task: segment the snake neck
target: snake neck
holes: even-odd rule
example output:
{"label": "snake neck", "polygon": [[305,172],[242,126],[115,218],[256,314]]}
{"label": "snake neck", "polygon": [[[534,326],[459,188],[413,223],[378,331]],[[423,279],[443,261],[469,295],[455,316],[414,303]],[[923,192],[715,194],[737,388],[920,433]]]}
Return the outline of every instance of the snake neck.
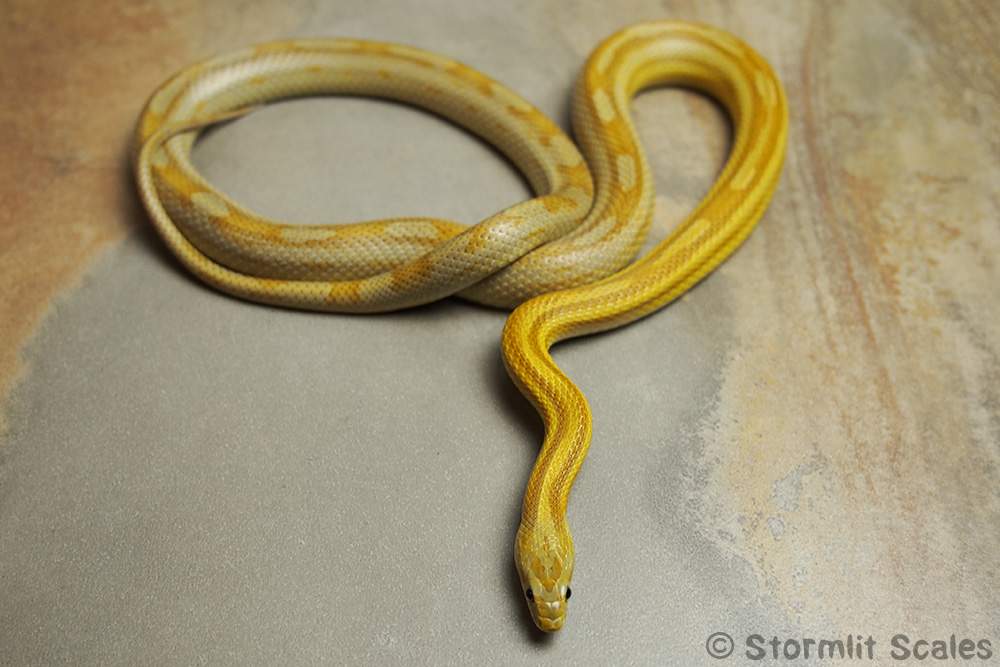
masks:
{"label": "snake neck", "polygon": [[570,490],[587,453],[591,439],[591,413],[585,396],[554,363],[547,349],[562,336],[557,323],[544,308],[518,308],[512,313],[505,327],[501,345],[505,364],[511,377],[539,413],[545,426],[545,437],[529,478],[522,509],[522,526],[530,529],[539,525],[551,524],[554,530],[562,530]]}

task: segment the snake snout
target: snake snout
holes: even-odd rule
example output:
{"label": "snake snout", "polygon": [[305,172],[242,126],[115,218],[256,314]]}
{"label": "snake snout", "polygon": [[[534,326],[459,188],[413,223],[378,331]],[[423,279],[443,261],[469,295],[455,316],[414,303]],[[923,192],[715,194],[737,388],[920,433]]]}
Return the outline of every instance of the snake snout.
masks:
{"label": "snake snout", "polygon": [[537,621],[537,625],[543,632],[554,632],[560,630],[564,624],[565,618],[564,614],[554,618],[549,618],[541,616],[538,616]]}
{"label": "snake snout", "polygon": [[566,615],[566,604],[560,600],[554,600],[552,601],[541,601],[535,605],[535,617],[538,628],[546,632],[552,632],[561,629],[565,621]]}

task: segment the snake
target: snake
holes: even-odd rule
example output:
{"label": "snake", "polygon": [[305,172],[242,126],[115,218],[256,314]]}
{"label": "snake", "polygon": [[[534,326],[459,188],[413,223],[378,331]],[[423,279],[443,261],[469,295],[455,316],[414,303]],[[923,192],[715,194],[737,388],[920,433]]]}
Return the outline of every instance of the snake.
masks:
{"label": "snake", "polygon": [[[502,360],[512,381],[538,412],[544,424],[544,438],[528,479],[514,543],[514,563],[531,619],[544,633],[561,630],[567,617],[576,549],[565,517],[571,489],[590,447],[593,419],[585,396],[554,362],[549,349],[559,341],[621,327],[657,311],[699,282],[742,244],[765,212],[780,179],[788,132],[787,100],[782,84],[766,60],[750,46],[725,30],[694,22],[665,20],[640,23],[620,29],[596,46],[578,75],[570,107],[576,143],[539,109],[496,80],[454,59],[405,45],[349,38],[297,39],[268,42],[208,59],[180,70],[152,93],[138,118],[132,162],[139,197],[158,235],[184,268],[211,287],[245,300],[313,311],[367,313],[415,307],[451,296],[510,311],[501,335]],[[484,139],[509,159],[524,176],[534,195],[471,226],[429,215],[309,226],[264,218],[234,201],[201,176],[190,159],[194,143],[206,129],[280,100],[321,95],[347,95],[390,99],[430,111]],[[631,100],[642,90],[666,85],[692,89],[713,98],[727,114],[732,129],[728,157],[709,192],[669,235],[637,259],[652,221],[655,183],[630,112]]]}

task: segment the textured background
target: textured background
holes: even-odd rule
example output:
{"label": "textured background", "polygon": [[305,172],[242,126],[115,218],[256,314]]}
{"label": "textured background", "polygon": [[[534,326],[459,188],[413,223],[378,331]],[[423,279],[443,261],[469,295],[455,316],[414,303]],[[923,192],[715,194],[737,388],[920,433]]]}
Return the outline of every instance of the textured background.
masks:
{"label": "textured background", "polygon": [[[0,446],[0,664],[51,663],[517,662],[701,664],[710,632],[823,637],[872,633],[885,664],[891,635],[989,638],[1000,655],[1000,268],[1000,167],[1000,14],[991,2],[424,2],[43,2],[14,0],[0,21],[0,373],[4,432]],[[537,420],[503,375],[496,345],[504,314],[453,302],[388,316],[348,317],[293,312],[234,301],[194,282],[166,255],[138,209],[124,161],[131,127],[144,99],[167,75],[193,60],[268,38],[335,35],[391,40],[440,51],[497,77],[566,126],[568,93],[584,57],[603,36],[632,21],[666,17],[704,20],[737,33],[768,57],[786,84],[792,118],[788,161],[773,205],[745,248],[684,300],[632,328],[560,346],[555,357],[589,394],[595,414],[595,440],[570,506],[578,563],[569,625],[551,642],[531,632],[510,559],[520,496],[541,433]],[[528,195],[524,183],[495,152],[446,123],[412,109],[362,99],[325,99],[279,104],[211,133],[196,149],[196,162],[223,190],[264,214],[299,222],[334,222],[390,215],[431,214],[472,222]],[[726,121],[712,104],[690,93],[654,90],[637,100],[634,111],[657,178],[657,233],[678,222],[707,189],[726,156]]]}

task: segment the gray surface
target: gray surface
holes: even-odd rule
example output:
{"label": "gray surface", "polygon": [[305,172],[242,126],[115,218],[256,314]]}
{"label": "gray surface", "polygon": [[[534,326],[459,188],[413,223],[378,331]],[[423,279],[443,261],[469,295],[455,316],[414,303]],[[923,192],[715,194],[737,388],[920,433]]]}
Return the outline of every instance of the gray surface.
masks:
{"label": "gray surface", "polygon": [[[702,649],[713,630],[827,638],[867,632],[879,641],[877,664],[890,664],[890,636],[985,638],[1000,648],[1000,505],[999,330],[996,76],[997,4],[859,0],[838,3],[623,0],[612,3],[427,1],[403,11],[396,0],[97,3],[73,12],[57,0],[15,3],[4,24],[10,104],[0,114],[7,163],[0,160],[0,235],[17,245],[0,249],[0,340],[0,388],[17,368],[12,356],[52,293],[93,248],[129,228],[137,231],[90,268],[80,289],[62,296],[29,349],[13,403],[0,406],[11,428],[0,442],[0,664],[391,663],[711,664]],[[201,57],[279,36],[344,35],[399,41],[446,53],[494,75],[565,125],[570,83],[591,47],[620,24],[664,16],[708,21],[744,37],[774,65],[786,87],[792,119],[784,177],[763,223],[739,253],[683,302],[629,330],[560,347],[555,354],[593,399],[597,437],[569,509],[580,555],[570,620],[560,637],[542,643],[530,632],[509,558],[518,502],[539,436],[537,421],[502,376],[495,347],[503,316],[454,302],[388,318],[313,316],[235,302],[194,283],[164,253],[135,207],[120,155],[140,102],[169,71]],[[526,195],[518,178],[481,144],[427,116],[382,104],[342,101],[284,105],[238,121],[207,138],[195,157],[214,180],[242,201],[275,216],[314,223],[395,214],[439,214],[470,221]],[[634,110],[657,179],[659,231],[691,209],[723,159],[725,130],[712,106],[691,95],[657,92],[639,98]]]}
{"label": "gray surface", "polygon": [[[448,661],[509,663],[530,657],[604,664],[625,659],[657,664],[701,662],[705,637],[716,629],[774,626],[748,565],[713,548],[696,521],[701,475],[697,432],[716,391],[726,329],[724,276],[697,289],[698,299],[677,305],[634,328],[561,346],[555,355],[591,398],[595,414],[595,444],[574,492],[569,514],[579,554],[568,628],[551,642],[530,630],[510,558],[520,498],[540,435],[538,419],[506,380],[497,350],[504,314],[456,302],[386,316],[356,317],[302,313],[243,303],[210,291],[183,273],[143,226],[132,238],[102,259],[75,293],[60,303],[28,353],[32,376],[13,397],[10,435],[0,455],[0,662],[169,662]],[[471,220],[525,196],[524,186],[499,157],[440,120],[406,109],[359,99],[286,103],[215,132],[200,145],[195,159],[221,188],[264,213],[302,222],[343,221],[377,215],[424,213]],[[354,156],[327,168],[326,155]],[[376,167],[387,182],[372,184]]]}

